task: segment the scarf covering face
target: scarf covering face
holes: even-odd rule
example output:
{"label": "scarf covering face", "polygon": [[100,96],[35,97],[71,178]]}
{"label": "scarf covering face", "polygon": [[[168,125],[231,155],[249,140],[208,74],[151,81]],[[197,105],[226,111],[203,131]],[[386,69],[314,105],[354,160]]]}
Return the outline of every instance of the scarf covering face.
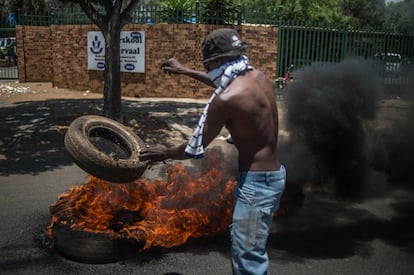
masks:
{"label": "scarf covering face", "polygon": [[227,67],[228,64],[226,63],[224,64],[223,64],[219,67],[211,70],[207,72],[207,74],[213,83],[214,83],[215,87],[219,87],[221,80],[221,78],[224,72]]}
{"label": "scarf covering face", "polygon": [[216,81],[217,88],[212,95],[209,100],[200,118],[198,125],[185,149],[185,153],[192,158],[202,158],[204,155],[204,149],[202,144],[203,130],[204,126],[207,116],[208,108],[213,99],[228,87],[228,86],[237,76],[253,68],[249,64],[249,59],[245,56],[241,56],[240,58],[226,63],[219,67],[225,67],[224,72],[222,75],[219,83]]}

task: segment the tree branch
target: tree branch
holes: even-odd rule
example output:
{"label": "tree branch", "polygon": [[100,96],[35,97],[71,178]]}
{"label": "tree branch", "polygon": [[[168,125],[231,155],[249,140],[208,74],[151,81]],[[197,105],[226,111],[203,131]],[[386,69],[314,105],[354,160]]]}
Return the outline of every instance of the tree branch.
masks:
{"label": "tree branch", "polygon": [[106,27],[104,23],[103,16],[103,15],[98,12],[98,11],[92,4],[89,0],[78,0],[77,2],[84,11],[86,14],[101,30],[102,32]]}
{"label": "tree branch", "polygon": [[131,0],[125,9],[122,11],[121,16],[121,27],[131,22],[132,20],[132,12],[136,7],[139,2],[139,0]]}

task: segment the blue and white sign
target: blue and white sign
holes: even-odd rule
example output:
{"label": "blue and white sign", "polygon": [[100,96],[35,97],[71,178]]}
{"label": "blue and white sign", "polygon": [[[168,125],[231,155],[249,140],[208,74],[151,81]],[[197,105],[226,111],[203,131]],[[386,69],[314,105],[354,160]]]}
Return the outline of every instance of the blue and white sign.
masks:
{"label": "blue and white sign", "polygon": [[[121,72],[145,73],[145,32],[133,31],[122,31],[120,39],[120,56],[121,66],[120,68]],[[88,70],[104,70],[105,66],[105,42],[101,32],[88,32],[87,37],[88,65]]]}

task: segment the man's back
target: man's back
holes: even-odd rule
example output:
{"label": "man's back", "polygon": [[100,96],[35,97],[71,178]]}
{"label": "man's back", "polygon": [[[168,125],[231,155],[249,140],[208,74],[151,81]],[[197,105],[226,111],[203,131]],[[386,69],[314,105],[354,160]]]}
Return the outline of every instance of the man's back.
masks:
{"label": "man's back", "polygon": [[239,171],[263,171],[278,170],[280,166],[277,153],[278,116],[277,107],[272,84],[263,73],[257,70],[250,70],[247,73],[236,78],[225,91],[223,91],[213,103],[218,105],[217,109],[225,119],[224,124],[231,133],[233,141],[239,152]]}

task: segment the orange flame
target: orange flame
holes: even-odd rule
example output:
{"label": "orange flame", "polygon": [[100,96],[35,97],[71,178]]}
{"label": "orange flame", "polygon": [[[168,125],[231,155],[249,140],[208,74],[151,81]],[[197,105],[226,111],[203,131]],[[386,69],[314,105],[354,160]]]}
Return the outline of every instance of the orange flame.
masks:
{"label": "orange flame", "polygon": [[232,191],[236,183],[235,179],[230,177],[225,178],[223,164],[217,153],[210,152],[203,162],[204,171],[195,172],[180,164],[169,166],[166,170],[166,180],[159,179],[155,180],[140,179],[130,183],[124,184],[111,183],[91,176],[89,181],[79,186],[74,186],[68,191],[60,195],[54,204],[50,207],[51,221],[48,233],[52,236],[53,223],[69,224],[72,229],[97,233],[104,233],[113,238],[122,238],[129,237],[140,241],[145,240],[146,244],[144,249],[154,246],[173,247],[184,243],[191,237],[196,238],[227,229],[231,221],[232,210],[233,206]]}

